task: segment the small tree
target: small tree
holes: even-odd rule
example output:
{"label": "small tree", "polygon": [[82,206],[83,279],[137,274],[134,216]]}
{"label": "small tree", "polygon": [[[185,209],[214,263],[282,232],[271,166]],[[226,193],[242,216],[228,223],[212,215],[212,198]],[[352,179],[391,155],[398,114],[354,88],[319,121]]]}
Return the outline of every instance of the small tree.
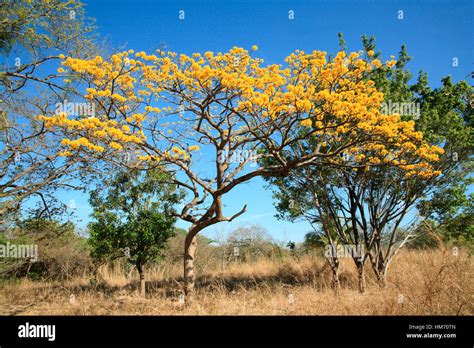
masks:
{"label": "small tree", "polygon": [[124,171],[117,174],[105,183],[106,189],[98,189],[91,192],[90,203],[93,208],[92,218],[95,220],[89,224],[90,236],[89,242],[93,249],[92,256],[97,260],[102,261],[114,259],[125,255],[131,263],[135,265],[140,277],[140,294],[145,297],[145,284],[144,267],[147,262],[159,259],[166,245],[168,238],[174,235],[174,224],[176,219],[172,215],[173,205],[179,202],[180,196],[173,185],[164,184],[164,180],[168,180],[168,175],[162,172],[150,171],[145,174],[135,171]]}

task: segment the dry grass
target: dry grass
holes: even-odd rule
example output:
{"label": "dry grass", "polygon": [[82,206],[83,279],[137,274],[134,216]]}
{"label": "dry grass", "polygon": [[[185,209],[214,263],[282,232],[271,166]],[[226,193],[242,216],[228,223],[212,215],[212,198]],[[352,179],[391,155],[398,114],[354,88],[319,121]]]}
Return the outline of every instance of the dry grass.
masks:
{"label": "dry grass", "polygon": [[[147,299],[140,298],[137,293],[137,281],[130,281],[119,271],[101,270],[104,281],[94,286],[89,279],[77,279],[66,282],[48,283],[23,280],[19,282],[4,284],[0,294],[0,314],[7,315],[221,315],[464,315],[474,315],[473,299],[474,291],[473,264],[470,256],[463,253],[455,256],[448,252],[434,251],[403,251],[397,257],[390,270],[387,286],[382,289],[376,284],[369,268],[367,268],[367,291],[363,294],[358,293],[356,273],[351,261],[346,259],[342,264],[341,279],[342,288],[337,295],[331,288],[329,270],[322,258],[308,256],[301,259],[290,259],[275,261],[264,259],[252,264],[233,264],[224,272],[217,270],[208,270],[197,279],[196,301],[187,307],[178,301],[181,291],[178,267],[156,269],[148,273]],[[70,300],[71,295],[75,296],[75,301]]]}

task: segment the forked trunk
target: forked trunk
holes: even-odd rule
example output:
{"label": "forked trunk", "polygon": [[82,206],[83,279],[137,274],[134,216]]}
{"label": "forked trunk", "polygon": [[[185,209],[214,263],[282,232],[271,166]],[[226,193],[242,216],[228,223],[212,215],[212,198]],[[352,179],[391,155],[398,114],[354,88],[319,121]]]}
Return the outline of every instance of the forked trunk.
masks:
{"label": "forked trunk", "polygon": [[383,289],[386,285],[386,273],[387,269],[386,264],[380,261],[378,262],[373,262],[372,265],[372,269],[376,277],[378,285]]}
{"label": "forked trunk", "polygon": [[332,273],[332,285],[335,292],[338,293],[340,289],[339,270],[339,259],[337,258],[332,258],[332,262],[331,262],[328,260],[331,267]]}
{"label": "forked trunk", "polygon": [[381,267],[383,268],[377,271],[377,280],[380,287],[382,288],[386,287],[386,269],[385,267]]}

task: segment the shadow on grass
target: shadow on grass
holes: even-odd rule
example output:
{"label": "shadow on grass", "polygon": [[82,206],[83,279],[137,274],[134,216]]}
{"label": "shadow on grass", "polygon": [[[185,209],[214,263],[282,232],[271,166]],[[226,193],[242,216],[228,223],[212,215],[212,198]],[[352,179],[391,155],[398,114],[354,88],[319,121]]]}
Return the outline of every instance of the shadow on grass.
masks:
{"label": "shadow on grass", "polygon": [[[241,290],[250,291],[254,290],[267,291],[278,288],[311,286],[316,291],[331,289],[331,272],[328,266],[314,265],[310,267],[299,269],[289,266],[281,266],[274,274],[266,275],[229,274],[223,273],[197,276],[195,284],[196,294],[212,294],[226,292],[230,293]],[[135,280],[125,285],[112,285],[103,280],[90,279],[89,283],[81,284],[54,284],[46,286],[39,285],[33,289],[36,294],[49,294],[69,296],[71,294],[80,295],[86,293],[101,294],[104,298],[115,299],[120,296],[129,296],[133,293],[137,294],[139,289],[139,281]],[[176,298],[183,293],[183,286],[184,282],[182,277],[157,280],[150,280],[146,282],[147,298],[163,297],[168,298]],[[340,277],[341,287],[357,290],[356,280],[353,274],[346,272],[341,272]],[[9,311],[6,315],[17,315],[29,308],[26,304],[17,309]],[[17,291],[23,291],[31,293],[31,289],[17,289]],[[45,295],[41,300],[47,300],[49,296]]]}

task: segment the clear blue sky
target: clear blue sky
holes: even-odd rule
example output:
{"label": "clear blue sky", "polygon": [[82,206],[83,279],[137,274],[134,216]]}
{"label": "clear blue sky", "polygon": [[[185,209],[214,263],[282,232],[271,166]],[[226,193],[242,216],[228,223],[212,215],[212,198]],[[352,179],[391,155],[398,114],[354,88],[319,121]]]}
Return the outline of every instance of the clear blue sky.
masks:
{"label": "clear blue sky", "polygon": [[[88,16],[96,18],[100,34],[108,39],[113,47],[149,51],[156,49],[161,44],[166,44],[167,49],[181,53],[213,51],[224,51],[234,46],[241,46],[249,49],[254,44],[259,47],[257,55],[268,63],[282,63],[284,58],[294,50],[323,50],[331,53],[338,50],[337,32],[344,33],[349,50],[360,50],[362,34],[375,35],[378,48],[386,59],[391,54],[397,55],[401,45],[405,43],[413,60],[408,67],[416,75],[421,68],[428,73],[431,86],[438,86],[442,76],[451,74],[455,82],[464,78],[474,69],[472,22],[474,1],[340,1],[336,0],[318,1],[185,1],[181,0],[165,1],[139,0],[86,0]],[[248,203],[248,212],[233,223],[222,223],[208,229],[205,233],[212,236],[216,231],[229,231],[242,224],[255,223],[263,225],[275,239],[283,241],[301,241],[310,227],[303,223],[293,224],[275,219],[271,191],[263,189],[263,182],[258,179],[239,188],[224,197],[224,202],[230,211],[238,211],[244,204]],[[84,224],[90,211],[87,205],[87,196],[79,196],[75,193],[66,193],[63,198],[66,202],[70,199],[76,200],[77,214]],[[179,20],[179,10],[184,10],[185,20]],[[293,21],[288,18],[290,10],[295,12]],[[459,66],[453,67],[453,58],[457,58]],[[399,11],[403,11],[403,19],[399,19]]]}

